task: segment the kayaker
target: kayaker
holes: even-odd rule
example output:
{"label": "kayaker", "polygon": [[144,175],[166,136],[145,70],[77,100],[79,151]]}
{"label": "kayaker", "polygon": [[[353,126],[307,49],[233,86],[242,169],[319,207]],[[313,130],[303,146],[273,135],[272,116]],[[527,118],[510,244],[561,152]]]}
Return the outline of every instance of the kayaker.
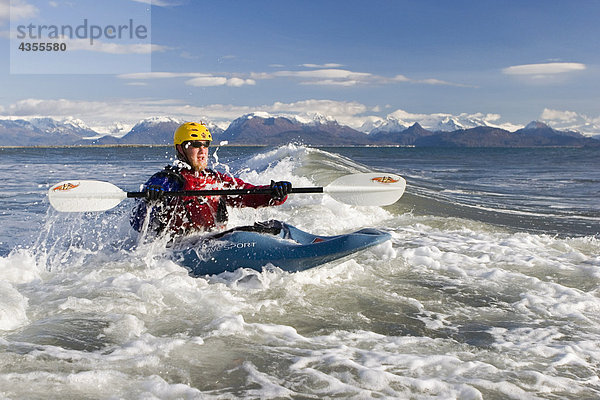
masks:
{"label": "kayaker", "polygon": [[[179,126],[174,133],[174,142],[177,158],[174,164],[153,175],[145,184],[143,189],[146,193],[146,198],[138,202],[132,213],[131,222],[134,229],[141,231],[145,222],[147,211],[151,210],[148,229],[158,233],[169,231],[175,235],[183,235],[197,231],[205,231],[224,227],[228,219],[227,206],[238,207],[259,207],[280,205],[284,203],[292,186],[290,182],[285,181],[273,182],[265,186],[257,186],[247,183],[240,179],[208,168],[208,150],[213,138],[204,123],[188,122]],[[271,188],[270,195],[257,194],[234,196],[199,196],[181,197],[165,196],[165,192],[187,190],[226,189],[237,189],[263,188]]]}

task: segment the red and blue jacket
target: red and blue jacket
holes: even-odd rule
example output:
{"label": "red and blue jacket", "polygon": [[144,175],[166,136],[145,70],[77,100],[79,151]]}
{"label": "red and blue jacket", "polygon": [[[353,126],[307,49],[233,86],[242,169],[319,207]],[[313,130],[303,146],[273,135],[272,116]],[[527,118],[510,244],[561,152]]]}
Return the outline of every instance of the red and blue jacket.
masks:
{"label": "red and blue jacket", "polygon": [[[169,232],[176,235],[183,235],[196,231],[203,231],[224,227],[228,219],[227,206],[236,207],[251,207],[255,208],[282,204],[286,201],[287,197],[280,201],[276,201],[268,194],[253,194],[234,196],[199,196],[173,197],[165,196],[161,201],[152,204],[149,223],[149,229],[158,233]],[[164,191],[176,191],[218,189],[240,189],[263,188],[270,186],[257,186],[249,184],[238,178],[209,169],[198,172],[194,171],[185,167],[168,166],[163,170],[153,175],[145,184],[143,190],[154,185],[160,186]],[[146,200],[141,200],[134,209],[130,220],[132,227],[138,231],[142,229],[149,208]]]}

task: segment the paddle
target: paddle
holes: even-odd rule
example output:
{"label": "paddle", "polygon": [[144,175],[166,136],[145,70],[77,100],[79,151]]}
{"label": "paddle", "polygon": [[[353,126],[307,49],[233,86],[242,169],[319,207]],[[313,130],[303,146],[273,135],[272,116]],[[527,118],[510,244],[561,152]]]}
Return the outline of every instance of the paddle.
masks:
{"label": "paddle", "polygon": [[[402,177],[393,174],[375,173],[360,173],[343,176],[324,187],[292,188],[291,193],[326,193],[338,201],[346,204],[364,206],[383,206],[395,203],[404,193],[406,182]],[[56,210],[64,212],[80,212],[103,211],[113,208],[126,198],[145,198],[145,192],[125,192],[116,186],[108,182],[89,180],[71,180],[61,182],[51,187],[48,193],[50,203]],[[271,194],[271,188],[255,188],[251,189],[232,189],[165,192],[164,196],[206,196],[260,194]]]}

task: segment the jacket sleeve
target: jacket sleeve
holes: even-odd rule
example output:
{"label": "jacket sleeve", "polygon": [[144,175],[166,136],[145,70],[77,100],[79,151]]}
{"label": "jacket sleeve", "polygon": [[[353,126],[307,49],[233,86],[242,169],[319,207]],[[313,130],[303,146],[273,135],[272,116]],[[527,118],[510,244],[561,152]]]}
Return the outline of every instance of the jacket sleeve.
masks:
{"label": "jacket sleeve", "polygon": [[[167,170],[163,170],[153,175],[142,187],[142,191],[146,190],[149,186],[154,185],[160,186],[165,191],[177,191],[182,189],[183,183],[175,174]],[[137,231],[141,231],[146,215],[148,207],[145,199],[137,199],[130,217],[130,225]],[[152,208],[150,225],[153,230],[160,231],[163,229],[161,221],[163,216],[162,214],[169,208],[169,202],[173,200],[167,197],[162,200],[162,203]]]}
{"label": "jacket sleeve", "polygon": [[[275,206],[283,204],[287,200],[287,196],[283,199],[279,201],[273,199],[271,195],[267,194],[251,194],[253,195],[229,196],[225,196],[227,197],[226,201],[229,206],[236,207],[249,207],[256,208],[268,206]],[[224,183],[224,186],[241,189],[265,188],[269,188],[269,185],[258,186],[247,183],[240,179],[219,173],[220,177]]]}

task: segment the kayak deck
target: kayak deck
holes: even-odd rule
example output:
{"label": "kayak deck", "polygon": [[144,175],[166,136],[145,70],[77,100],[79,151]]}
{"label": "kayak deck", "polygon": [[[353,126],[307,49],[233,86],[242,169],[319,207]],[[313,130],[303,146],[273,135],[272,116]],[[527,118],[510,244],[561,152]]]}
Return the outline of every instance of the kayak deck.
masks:
{"label": "kayak deck", "polygon": [[227,271],[233,271],[239,268],[248,268],[261,271],[266,265],[270,264],[289,272],[302,271],[343,257],[381,243],[390,239],[390,234],[376,229],[366,228],[352,233],[333,236],[323,236],[313,235],[288,224],[275,220],[246,227],[240,227],[211,236],[182,241],[173,250],[173,260],[184,266],[195,276],[217,274]]}

